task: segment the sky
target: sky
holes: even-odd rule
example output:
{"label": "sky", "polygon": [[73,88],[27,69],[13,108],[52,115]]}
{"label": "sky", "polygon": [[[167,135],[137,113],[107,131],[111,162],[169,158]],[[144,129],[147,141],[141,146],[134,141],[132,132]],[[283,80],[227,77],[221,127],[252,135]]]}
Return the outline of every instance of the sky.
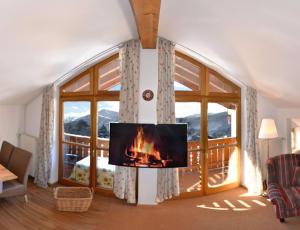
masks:
{"label": "sky", "polygon": [[[176,102],[175,107],[175,113],[177,118],[180,118],[196,114],[200,114],[201,108],[200,102]],[[227,111],[227,109],[221,105],[220,105],[216,103],[209,103],[208,109],[208,113],[218,113]],[[175,91],[176,90],[181,90],[190,91],[192,90],[183,85],[175,81],[174,84]]]}
{"label": "sky", "polygon": [[[90,113],[90,102],[78,101],[74,101],[72,102],[64,102],[64,119],[71,118],[69,117],[76,118],[77,118],[91,114]],[[106,101],[104,102],[98,102],[98,111],[104,109],[105,109],[117,112],[119,111],[119,102],[115,101]]]}
{"label": "sky", "polygon": [[176,81],[174,81],[174,89],[176,90],[180,90],[191,91],[191,89],[181,84]]}
{"label": "sky", "polygon": [[[201,110],[201,103],[199,102],[176,102],[175,107],[175,113],[177,118],[180,118],[196,114],[200,114]],[[208,112],[209,114],[214,113],[218,113],[225,112],[228,110],[225,107],[216,103],[209,103],[208,108]]]}

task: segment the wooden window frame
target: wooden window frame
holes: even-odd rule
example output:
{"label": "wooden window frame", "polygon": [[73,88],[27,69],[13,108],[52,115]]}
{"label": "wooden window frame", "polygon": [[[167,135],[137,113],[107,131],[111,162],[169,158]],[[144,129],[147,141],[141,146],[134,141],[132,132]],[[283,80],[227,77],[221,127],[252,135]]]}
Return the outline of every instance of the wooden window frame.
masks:
{"label": "wooden window frame", "polygon": [[[241,144],[241,91],[240,87],[224,77],[222,75],[189,56],[178,51],[175,51],[175,55],[191,63],[196,66],[200,67],[200,73],[199,80],[200,90],[188,91],[179,90],[175,90],[175,102],[200,102],[201,106],[201,118],[200,122],[201,126],[200,141],[201,160],[202,164],[201,171],[201,191],[185,192],[181,194],[179,199],[187,197],[197,197],[200,195],[210,194],[231,189],[234,188],[239,187],[241,183],[240,168],[241,160],[240,162]],[[207,154],[208,150],[208,135],[207,131],[208,125],[208,103],[214,103],[212,102],[218,103],[227,102],[231,102],[237,104],[237,136],[236,136],[238,152],[237,156],[238,164],[238,170],[237,181],[233,183],[215,188],[208,188],[208,178],[207,174],[208,170]],[[209,92],[209,75],[210,73],[214,74],[220,80],[236,89],[238,93],[231,93]]]}
{"label": "wooden window frame", "polygon": [[[97,101],[119,101],[120,91],[98,90],[98,81],[99,83],[98,68],[99,68],[116,59],[119,58],[119,53],[116,53],[94,65],[90,67],[67,82],[60,86],[59,107],[59,173],[58,171],[59,179],[59,183],[66,185],[77,186],[88,186],[92,188],[96,191],[104,195],[113,196],[112,190],[103,189],[96,186],[96,168],[97,166],[94,158],[91,156],[90,175],[90,185],[85,185],[69,180],[63,176],[64,158],[63,145],[66,144],[64,140],[63,127],[63,118],[64,114],[63,103],[71,101],[73,102],[78,101],[85,101],[90,102],[91,136],[90,146],[91,152],[97,149],[97,129],[96,131],[97,123],[97,105]],[[87,73],[90,74],[90,91],[80,92],[63,92],[64,89],[78,80],[85,76]]]}

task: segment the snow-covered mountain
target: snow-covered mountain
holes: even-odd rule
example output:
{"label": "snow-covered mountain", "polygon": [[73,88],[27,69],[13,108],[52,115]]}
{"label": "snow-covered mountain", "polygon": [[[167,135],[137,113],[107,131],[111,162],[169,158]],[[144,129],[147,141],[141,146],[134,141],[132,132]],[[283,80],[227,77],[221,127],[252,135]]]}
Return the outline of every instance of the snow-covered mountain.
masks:
{"label": "snow-covered mountain", "polygon": [[[221,112],[223,113],[208,114],[208,134],[209,138],[219,138],[231,135],[231,127],[227,119],[227,112]],[[98,112],[98,137],[107,138],[109,137],[109,122],[118,122],[118,112],[113,111],[105,109],[103,109]],[[65,132],[79,135],[90,136],[90,114],[85,116],[81,117],[64,124]],[[199,140],[200,138],[201,125],[200,118],[201,120],[200,114],[196,114],[185,117],[176,119],[177,123],[188,123],[188,140]]]}

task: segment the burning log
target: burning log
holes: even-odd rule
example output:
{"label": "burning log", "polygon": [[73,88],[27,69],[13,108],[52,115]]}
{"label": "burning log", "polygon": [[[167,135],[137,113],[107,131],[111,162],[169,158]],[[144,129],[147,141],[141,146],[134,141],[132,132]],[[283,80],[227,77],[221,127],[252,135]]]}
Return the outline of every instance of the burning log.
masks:
{"label": "burning log", "polygon": [[126,149],[125,154],[126,156],[130,158],[130,162],[134,163],[135,165],[133,166],[146,166],[151,167],[151,165],[155,165],[156,167],[159,165],[163,166],[159,150],[156,148],[154,140],[146,140],[143,129],[142,127],[138,127],[137,132],[137,134],[132,144],[129,148]]}

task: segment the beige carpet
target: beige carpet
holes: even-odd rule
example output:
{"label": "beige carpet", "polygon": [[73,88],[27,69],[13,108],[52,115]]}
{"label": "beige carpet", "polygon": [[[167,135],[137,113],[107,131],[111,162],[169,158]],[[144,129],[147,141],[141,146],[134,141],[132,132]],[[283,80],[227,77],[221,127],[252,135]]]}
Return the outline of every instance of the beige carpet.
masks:
{"label": "beige carpet", "polygon": [[242,196],[247,191],[241,188],[214,195],[189,199],[168,201],[156,206],[131,206],[122,201],[112,198],[107,198],[96,194],[90,210],[86,213],[68,213],[56,211],[52,197],[52,189],[45,190],[37,188],[30,183],[29,194],[30,203],[26,206],[21,198],[0,200],[0,229],[90,229],[102,229],[106,230],[115,229],[121,230],[150,229],[182,229],[187,230],[198,229],[249,229],[253,230],[266,229],[300,229],[300,217],[292,218],[287,219],[286,223],[280,223],[275,217],[272,205],[265,198]]}

